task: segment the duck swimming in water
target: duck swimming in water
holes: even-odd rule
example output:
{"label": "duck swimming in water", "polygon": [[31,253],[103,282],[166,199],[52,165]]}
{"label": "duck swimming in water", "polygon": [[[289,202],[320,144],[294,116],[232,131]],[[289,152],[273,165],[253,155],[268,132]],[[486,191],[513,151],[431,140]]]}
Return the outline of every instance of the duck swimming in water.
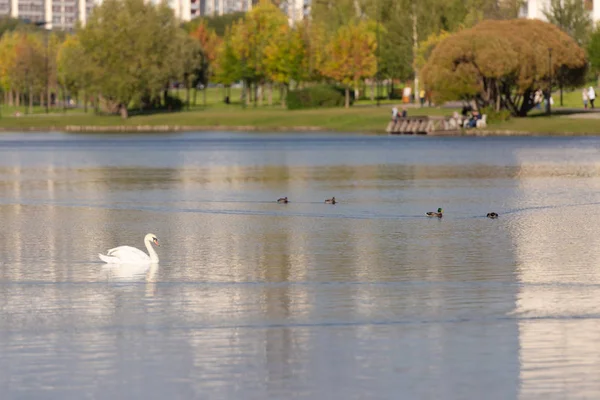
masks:
{"label": "duck swimming in water", "polygon": [[494,212],[491,212],[486,215],[487,218],[494,219],[498,218],[498,214]]}
{"label": "duck swimming in water", "polygon": [[330,198],[332,199],[327,199],[325,200],[325,204],[336,204],[336,200],[335,197]]}
{"label": "duck swimming in water", "polygon": [[443,212],[442,208],[438,208],[437,212],[427,212],[426,215],[430,217],[435,217],[442,218],[443,214]]}
{"label": "duck swimming in water", "polygon": [[288,202],[288,198],[286,197],[282,197],[284,198],[279,198],[277,201],[277,203],[283,204],[287,204]]}

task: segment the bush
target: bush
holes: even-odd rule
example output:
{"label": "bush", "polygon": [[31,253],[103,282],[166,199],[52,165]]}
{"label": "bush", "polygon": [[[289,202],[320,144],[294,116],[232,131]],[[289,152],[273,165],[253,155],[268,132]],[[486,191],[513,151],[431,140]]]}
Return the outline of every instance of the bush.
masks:
{"label": "bush", "polygon": [[322,85],[291,91],[287,94],[287,106],[289,110],[315,108],[323,108],[340,107],[344,106],[344,99],[345,93],[344,88],[339,88],[334,86]]}
{"label": "bush", "polygon": [[511,117],[511,112],[505,109],[497,111],[492,107],[486,107],[481,109],[481,114],[487,114],[487,123],[494,123],[508,121]]}

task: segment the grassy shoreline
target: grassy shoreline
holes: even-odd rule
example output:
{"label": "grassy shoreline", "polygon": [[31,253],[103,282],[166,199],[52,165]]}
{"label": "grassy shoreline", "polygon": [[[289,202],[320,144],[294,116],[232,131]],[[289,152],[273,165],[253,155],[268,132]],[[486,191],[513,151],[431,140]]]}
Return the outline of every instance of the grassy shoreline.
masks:
{"label": "grassy shoreline", "polygon": [[[59,113],[23,115],[19,117],[2,115],[0,119],[0,131],[9,132],[36,132],[53,131],[76,132],[131,132],[174,132],[207,131],[302,132],[318,132],[365,133],[384,134],[391,115],[391,105],[384,105],[380,107],[359,106],[348,109],[328,109],[289,111],[277,107],[265,108],[198,108],[183,112],[135,115],[126,120],[116,116],[103,116],[77,111],[70,111],[64,114]],[[600,114],[588,114],[575,119],[568,115],[573,113],[558,109],[554,116],[535,115],[525,118],[514,118],[508,121],[489,125],[487,129],[481,130],[476,129],[457,132],[451,136],[516,136],[554,135],[561,136],[600,135]],[[408,115],[449,116],[456,110],[448,108],[408,108]]]}

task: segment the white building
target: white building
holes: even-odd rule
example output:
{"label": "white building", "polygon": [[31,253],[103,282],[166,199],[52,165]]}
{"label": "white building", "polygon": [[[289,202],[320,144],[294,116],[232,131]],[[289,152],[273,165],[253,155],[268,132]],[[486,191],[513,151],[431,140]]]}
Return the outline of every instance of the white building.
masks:
{"label": "white building", "polygon": [[[181,18],[187,20],[202,16],[213,16],[222,15],[235,12],[246,12],[252,9],[253,5],[257,4],[259,0],[192,0],[191,12],[189,18]],[[283,11],[287,14],[291,25],[297,21],[303,20],[310,11],[310,0],[286,0],[281,2]]]}
{"label": "white building", "polygon": [[[47,22],[46,29],[56,29],[69,30],[73,29],[79,20],[83,25],[95,6],[103,0],[0,0],[0,17],[5,16],[29,20],[33,22]],[[174,11],[176,17],[183,21],[188,21],[199,16],[214,16],[237,12],[245,12],[250,10],[257,0],[168,0],[169,4]],[[310,0],[289,0],[284,2],[282,7],[287,14],[291,24],[304,18],[310,10]],[[160,0],[147,0],[157,2]]]}
{"label": "white building", "polygon": [[[526,0],[521,12],[522,17],[546,20],[545,16],[544,11],[549,9],[550,4],[550,0]],[[600,21],[600,0],[582,0],[585,4],[586,8],[590,11],[593,20],[596,22]]]}

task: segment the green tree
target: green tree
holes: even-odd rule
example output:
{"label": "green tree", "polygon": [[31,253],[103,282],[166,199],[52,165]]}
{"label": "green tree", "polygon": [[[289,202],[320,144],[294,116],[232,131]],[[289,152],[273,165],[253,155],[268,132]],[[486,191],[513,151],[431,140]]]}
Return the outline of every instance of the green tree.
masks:
{"label": "green tree", "polygon": [[84,28],[78,30],[78,36],[85,54],[94,65],[95,75],[95,85],[111,109],[119,112],[124,119],[128,117],[128,108],[134,100],[141,104],[160,95],[161,91],[168,85],[173,75],[173,61],[176,57],[176,47],[178,23],[171,10],[165,2],[155,6],[142,0],[106,0],[94,10]]}
{"label": "green tree", "polygon": [[587,10],[585,2],[581,0],[550,0],[549,8],[543,12],[549,22],[557,26],[576,40],[579,45],[585,45],[589,39],[593,24],[590,11]]}
{"label": "green tree", "polygon": [[236,55],[232,43],[232,35],[227,31],[224,38],[217,50],[215,64],[215,81],[224,85],[227,87],[231,85],[235,82],[243,78],[242,68]]}
{"label": "green tree", "polygon": [[174,53],[175,57],[173,65],[174,70],[173,75],[177,80],[184,83],[186,90],[186,104],[189,109],[190,103],[190,91],[192,84],[201,81],[208,82],[208,63],[202,48],[200,42],[183,31],[178,31],[177,38],[174,43],[175,49]]}
{"label": "green tree", "polygon": [[592,71],[595,73],[597,78],[600,76],[600,26],[597,26],[591,36],[587,48],[588,55]]}

